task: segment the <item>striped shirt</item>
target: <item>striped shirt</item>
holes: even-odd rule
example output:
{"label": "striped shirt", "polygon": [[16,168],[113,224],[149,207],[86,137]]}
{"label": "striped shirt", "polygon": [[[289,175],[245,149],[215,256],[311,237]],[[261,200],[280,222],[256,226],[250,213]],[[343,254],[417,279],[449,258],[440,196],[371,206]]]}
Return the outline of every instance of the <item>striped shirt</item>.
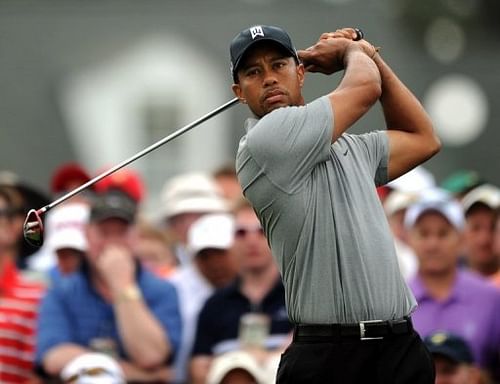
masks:
{"label": "striped shirt", "polygon": [[36,327],[38,307],[39,302],[43,295],[44,289],[41,284],[27,281],[19,274],[13,262],[6,262],[0,272],[0,383],[4,384],[15,383],[23,383],[32,376],[34,364],[36,339]]}

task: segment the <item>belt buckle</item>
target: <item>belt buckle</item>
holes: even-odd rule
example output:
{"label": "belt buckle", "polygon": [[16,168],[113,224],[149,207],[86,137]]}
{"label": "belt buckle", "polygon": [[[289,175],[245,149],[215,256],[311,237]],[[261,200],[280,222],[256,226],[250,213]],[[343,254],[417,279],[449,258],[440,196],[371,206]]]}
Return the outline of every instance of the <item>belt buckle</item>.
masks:
{"label": "belt buckle", "polygon": [[360,334],[360,339],[361,341],[368,340],[380,340],[384,338],[383,336],[375,337],[365,337],[366,333],[367,329],[366,330],[365,324],[382,323],[385,321],[381,320],[369,320],[367,321],[361,321],[359,322]]}

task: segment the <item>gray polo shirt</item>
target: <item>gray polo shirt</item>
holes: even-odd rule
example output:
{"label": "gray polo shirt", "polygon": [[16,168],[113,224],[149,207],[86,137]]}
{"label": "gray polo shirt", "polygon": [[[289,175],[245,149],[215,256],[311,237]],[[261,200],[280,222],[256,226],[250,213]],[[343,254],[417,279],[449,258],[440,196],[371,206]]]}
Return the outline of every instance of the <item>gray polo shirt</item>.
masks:
{"label": "gray polo shirt", "polygon": [[236,162],[238,176],[245,195],[252,204],[263,226],[271,248],[277,260],[285,286],[288,312],[291,321],[297,323],[347,323],[378,319],[384,320],[400,318],[411,313],[417,304],[400,273],[392,237],[376,188],[387,181],[388,139],[385,132],[380,131],[359,135],[344,134],[332,144],[333,114],[329,99],[325,96],[303,106],[276,109],[259,120],[251,119],[247,122],[247,134],[241,139]]}

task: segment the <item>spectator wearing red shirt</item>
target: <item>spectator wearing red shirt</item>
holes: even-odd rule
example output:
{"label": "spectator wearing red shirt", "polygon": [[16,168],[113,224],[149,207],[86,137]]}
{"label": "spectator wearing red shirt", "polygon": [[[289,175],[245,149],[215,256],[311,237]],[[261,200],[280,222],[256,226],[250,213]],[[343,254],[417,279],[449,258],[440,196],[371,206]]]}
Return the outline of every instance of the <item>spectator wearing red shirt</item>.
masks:
{"label": "spectator wearing red shirt", "polygon": [[15,383],[26,383],[34,380],[33,369],[38,305],[45,288],[40,284],[26,281],[18,271],[15,265],[15,257],[16,237],[12,222],[14,214],[11,197],[8,190],[0,188],[0,347],[0,383],[4,384]]}

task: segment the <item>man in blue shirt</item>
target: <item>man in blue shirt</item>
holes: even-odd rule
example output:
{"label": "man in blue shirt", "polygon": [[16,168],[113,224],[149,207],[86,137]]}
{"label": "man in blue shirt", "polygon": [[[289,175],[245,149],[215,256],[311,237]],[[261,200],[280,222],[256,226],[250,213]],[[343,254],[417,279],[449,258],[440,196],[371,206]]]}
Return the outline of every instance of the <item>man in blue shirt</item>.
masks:
{"label": "man in blue shirt", "polygon": [[89,223],[86,229],[88,248],[84,264],[78,272],[57,281],[44,299],[40,310],[39,335],[37,342],[37,362],[48,375],[58,375],[65,365],[76,357],[93,350],[108,353],[117,359],[125,373],[127,380],[143,382],[156,381],[169,381],[171,373],[168,366],[179,345],[181,332],[181,321],[175,288],[169,283],[157,278],[139,266],[132,254],[135,231],[136,204],[122,191],[109,191],[97,198],[91,209]]}

